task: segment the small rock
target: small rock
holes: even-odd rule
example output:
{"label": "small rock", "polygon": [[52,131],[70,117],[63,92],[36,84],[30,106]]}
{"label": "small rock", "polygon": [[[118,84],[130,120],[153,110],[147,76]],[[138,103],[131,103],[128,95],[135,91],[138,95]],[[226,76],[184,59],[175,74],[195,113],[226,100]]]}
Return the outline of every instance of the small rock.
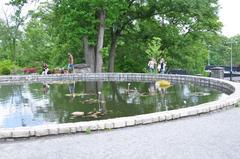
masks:
{"label": "small rock", "polygon": [[84,114],[84,112],[73,112],[72,115],[75,116],[83,116]]}
{"label": "small rock", "polygon": [[95,119],[99,117],[95,114],[92,114],[91,117],[95,118]]}
{"label": "small rock", "polygon": [[92,113],[91,111],[87,113],[88,115],[93,114],[93,111]]}
{"label": "small rock", "polygon": [[93,114],[98,115],[102,113],[98,111]]}

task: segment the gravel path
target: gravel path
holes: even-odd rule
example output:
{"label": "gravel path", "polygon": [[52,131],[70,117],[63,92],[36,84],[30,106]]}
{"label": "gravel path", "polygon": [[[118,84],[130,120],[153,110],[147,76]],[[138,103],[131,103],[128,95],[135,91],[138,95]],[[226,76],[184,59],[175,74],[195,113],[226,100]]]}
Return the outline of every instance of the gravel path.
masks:
{"label": "gravel path", "polygon": [[240,159],[240,108],[233,108],[231,109],[199,116],[186,118],[167,122],[153,124],[107,131],[95,132],[88,134],[83,133],[79,134],[59,136],[41,138],[7,142],[0,142],[0,159],[77,159],[133,159],[170,159]]}

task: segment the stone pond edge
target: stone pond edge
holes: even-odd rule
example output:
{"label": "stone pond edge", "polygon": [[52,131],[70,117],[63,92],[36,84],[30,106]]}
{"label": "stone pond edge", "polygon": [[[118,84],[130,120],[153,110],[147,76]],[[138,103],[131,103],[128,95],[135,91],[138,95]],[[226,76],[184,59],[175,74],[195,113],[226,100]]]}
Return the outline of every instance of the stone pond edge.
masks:
{"label": "stone pond edge", "polygon": [[159,122],[173,120],[180,118],[202,114],[212,112],[218,110],[229,108],[240,105],[240,84],[233,82],[220,79],[197,76],[182,75],[170,74],[163,74],[125,73],[82,73],[80,74],[74,74],[52,75],[42,76],[44,75],[26,75],[4,76],[0,76],[0,84],[23,83],[50,82],[49,83],[53,82],[77,80],[84,81],[134,81],[153,82],[161,79],[166,80],[173,82],[195,83],[219,89],[230,94],[227,98],[194,106],[192,107],[162,112],[125,117],[110,119],[93,121],[72,123],[56,124],[51,124],[39,126],[26,127],[10,128],[0,128],[0,140],[21,138],[38,137],[54,135],[67,134],[82,132],[90,133],[91,131],[104,130],[109,130],[113,129]]}

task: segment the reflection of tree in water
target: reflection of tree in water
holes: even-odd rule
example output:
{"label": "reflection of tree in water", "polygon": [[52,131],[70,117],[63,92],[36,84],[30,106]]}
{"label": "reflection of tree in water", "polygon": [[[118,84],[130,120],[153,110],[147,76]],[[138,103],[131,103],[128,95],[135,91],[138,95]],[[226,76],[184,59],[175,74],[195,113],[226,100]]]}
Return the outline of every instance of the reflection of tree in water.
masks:
{"label": "reflection of tree in water", "polygon": [[[103,116],[107,113],[106,103],[105,94],[103,88],[103,82],[99,82],[101,81],[97,82],[87,82],[85,88],[85,92],[90,94],[94,93],[96,98],[97,98],[96,103],[97,105],[93,104],[95,105],[92,110],[88,111],[86,117],[89,118],[95,118],[95,119],[99,118]],[[92,100],[88,100],[91,101],[95,101],[93,98]]]}
{"label": "reflection of tree in water", "polygon": [[103,82],[101,81],[97,81],[99,82],[90,82],[86,83],[86,93],[95,93],[97,97],[97,99],[98,111],[102,113],[102,114],[106,113],[107,110],[106,105],[105,95],[103,89]]}
{"label": "reflection of tree in water", "polygon": [[107,113],[107,109],[106,104],[105,94],[103,92],[102,94],[103,88],[103,82],[97,82],[97,88],[96,86],[97,90],[96,90],[98,93],[98,104],[99,108],[98,106],[98,111],[102,113],[100,114],[103,115]]}
{"label": "reflection of tree in water", "polygon": [[189,84],[179,84],[174,87],[173,90],[170,91],[175,92],[174,94],[175,98],[171,98],[172,102],[175,103],[179,103],[177,104],[172,104],[171,108],[169,109],[175,109],[183,107],[187,107],[203,103],[214,100],[216,100],[219,92],[215,90],[211,89],[191,83],[187,83]]}
{"label": "reflection of tree in water", "polygon": [[106,113],[107,109],[106,106],[106,102],[104,94],[102,94],[99,90],[98,95],[98,107],[99,105],[98,111],[102,113]]}
{"label": "reflection of tree in water", "polygon": [[[68,121],[71,113],[71,109],[73,111],[76,106],[77,108],[76,102],[71,93],[75,93],[75,89],[76,91],[77,89],[74,81],[70,81],[72,82],[68,82],[57,84],[55,84],[51,85],[51,90],[49,94],[49,97],[51,108],[45,115],[46,119],[49,119],[58,123],[62,123]],[[65,95],[70,93],[70,97],[67,97]],[[81,87],[83,85],[80,85],[80,89]]]}
{"label": "reflection of tree in water", "polygon": [[50,86],[49,85],[48,83],[43,83],[43,90],[44,94],[47,94]]}
{"label": "reflection of tree in water", "polygon": [[40,121],[36,121],[34,117],[36,110],[37,103],[35,101],[34,103],[33,97],[30,91],[30,86],[29,84],[26,84],[22,85],[18,85],[12,86],[14,90],[13,89],[13,93],[11,97],[11,103],[12,107],[15,107],[16,112],[10,116],[15,120],[15,124],[17,124],[16,121],[20,120],[21,126],[26,126],[35,125],[32,123],[36,123],[35,124],[42,122]]}
{"label": "reflection of tree in water", "polygon": [[[7,105],[7,109],[9,109],[9,113],[5,118],[6,124],[11,127],[11,124],[13,127],[20,126],[26,126],[37,125],[42,122],[41,119],[36,119],[38,108],[37,110],[38,104],[37,100],[35,100],[32,93],[30,92],[31,88],[29,84],[25,84],[23,85],[8,85],[8,89],[10,89],[12,93],[11,94],[9,99],[10,100],[5,102],[9,103]],[[1,104],[3,104],[2,101]]]}
{"label": "reflection of tree in water", "polygon": [[16,114],[13,115],[18,118],[21,122],[21,126],[26,126],[25,120],[24,117],[25,113],[24,112],[24,105],[27,104],[28,104],[28,99],[23,97],[22,93],[23,91],[23,86],[21,85],[15,85],[11,86],[13,87],[13,93],[11,97],[11,105],[15,107],[16,107]]}
{"label": "reflection of tree in water", "polygon": [[147,89],[148,91],[148,85],[146,88],[146,83],[133,82],[129,83],[125,82],[120,82],[118,83],[112,83],[112,88],[113,98],[112,103],[114,104],[109,104],[109,106],[113,105],[117,106],[117,110],[116,108],[108,108],[111,109],[116,109],[116,111],[118,111],[113,113],[120,116],[124,116],[124,114],[132,115],[141,114],[145,113],[147,111],[152,112],[152,106],[149,107],[149,105],[144,103],[153,103],[147,98],[148,94]]}
{"label": "reflection of tree in water", "polygon": [[[56,100],[56,98],[53,98],[54,102],[54,106],[58,112],[59,123],[71,121],[72,123],[73,121],[86,120],[90,118],[97,118],[101,115],[105,114],[106,112],[105,100],[105,96],[103,93],[100,97],[97,92],[102,92],[102,82],[97,82],[93,81],[91,82],[77,82],[74,87],[72,82],[67,85],[67,89],[70,94],[70,98],[71,98],[71,93],[73,93],[76,95],[74,99],[69,104],[69,101],[66,101],[66,98],[58,97],[59,101]],[[73,111],[74,112],[84,112],[85,115],[84,115],[80,117],[72,116]],[[60,90],[58,90],[62,93],[64,92]],[[75,91],[73,91],[73,88],[75,88]],[[68,96],[69,94],[64,94]]]}
{"label": "reflection of tree in water", "polygon": [[129,82],[127,87],[126,94],[127,96],[126,103],[139,104],[141,103],[140,98],[140,94],[137,88],[135,86],[132,90],[131,86],[131,82],[130,84]]}
{"label": "reflection of tree in water", "polygon": [[126,99],[125,101],[124,97],[120,92],[118,86],[116,82],[112,82],[110,83],[111,85],[112,90],[110,92],[112,93],[111,98],[112,100],[120,103],[126,103]]}
{"label": "reflection of tree in water", "polygon": [[166,97],[165,96],[167,92],[167,88],[161,87],[159,84],[158,86],[157,84],[156,89],[159,94],[158,96],[157,94],[156,103],[156,110],[157,112],[162,111],[168,111],[168,101]]}
{"label": "reflection of tree in water", "polygon": [[[100,83],[94,82],[87,82],[85,83],[78,83],[76,86],[76,94],[79,90],[83,91],[87,95],[79,96],[75,96],[75,101],[70,105],[68,100],[65,104],[64,99],[58,99],[63,101],[58,103],[64,110],[61,117],[63,121],[69,121],[72,112],[79,111],[83,112],[83,111],[87,114],[91,115],[95,113],[100,113],[105,111],[104,116],[81,117],[81,118],[71,120],[71,121],[92,120],[92,118],[102,119],[114,117],[126,116],[153,112],[160,111],[170,110],[178,108],[184,105],[182,96],[184,95],[183,90],[185,89],[183,85],[176,85],[167,89],[155,89],[153,94],[156,94],[150,96],[149,90],[150,84],[148,83],[131,83],[131,88],[136,87],[135,92],[133,90],[133,94],[129,93],[125,93],[128,88],[128,83],[126,82],[116,83],[118,82],[108,82],[104,83],[105,85],[101,82]],[[134,100],[126,102],[130,98],[134,98]],[[100,96],[98,92],[101,92],[101,96]],[[94,94],[95,94],[91,96],[88,94]],[[65,89],[69,92],[68,88]],[[155,87],[152,84],[151,87]],[[89,102],[93,100],[95,102]],[[189,86],[185,88],[188,89]],[[63,90],[58,90],[61,92]]]}
{"label": "reflection of tree in water", "polygon": [[0,97],[1,101],[5,101],[9,100],[12,96],[12,94],[13,94],[15,89],[13,88],[17,86],[16,85],[12,85],[11,87],[8,85],[0,85]]}
{"label": "reflection of tree in water", "polygon": [[156,95],[156,89],[155,82],[153,83],[154,82],[150,83],[149,82],[149,86],[148,90],[150,95]]}

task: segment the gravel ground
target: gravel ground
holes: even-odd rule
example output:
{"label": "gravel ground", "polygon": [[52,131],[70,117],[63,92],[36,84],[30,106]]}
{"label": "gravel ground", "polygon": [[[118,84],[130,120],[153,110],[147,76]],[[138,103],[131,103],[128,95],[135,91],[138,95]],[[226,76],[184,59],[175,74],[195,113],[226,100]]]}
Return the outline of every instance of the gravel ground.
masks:
{"label": "gravel ground", "polygon": [[233,108],[219,112],[218,112],[166,122],[152,124],[105,131],[96,132],[92,132],[89,134],[82,133],[71,135],[38,138],[5,142],[0,142],[0,159],[74,159],[78,158],[85,159],[151,159],[234,159],[240,159],[240,108]]}

